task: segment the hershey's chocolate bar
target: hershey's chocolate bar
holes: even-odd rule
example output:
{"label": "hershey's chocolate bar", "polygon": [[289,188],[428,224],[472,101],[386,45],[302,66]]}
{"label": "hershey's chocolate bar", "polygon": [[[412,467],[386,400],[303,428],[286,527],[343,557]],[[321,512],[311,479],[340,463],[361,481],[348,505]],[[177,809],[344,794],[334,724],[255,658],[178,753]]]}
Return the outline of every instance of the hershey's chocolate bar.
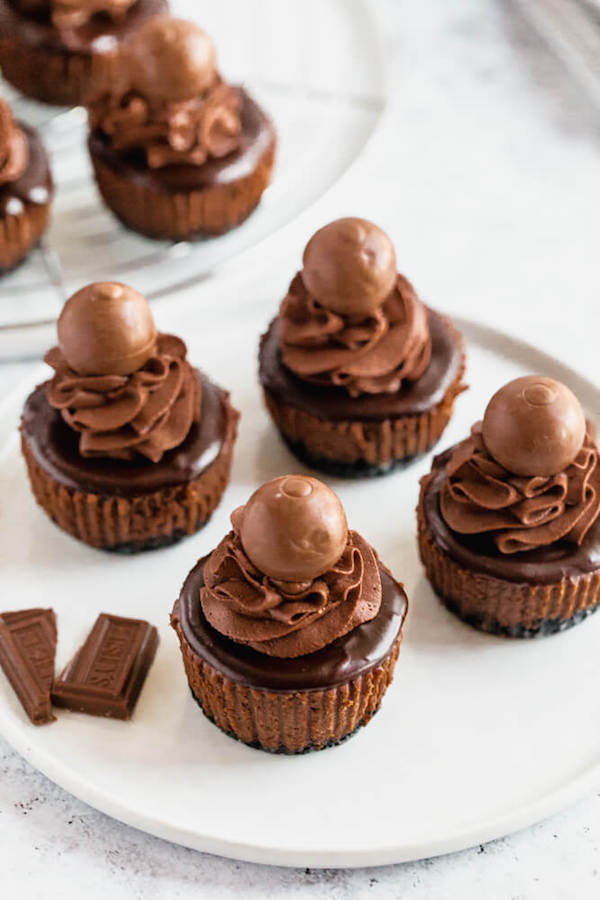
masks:
{"label": "hershey's chocolate bar", "polygon": [[46,724],[55,720],[51,707],[50,693],[54,676],[54,668],[57,639],[56,620],[53,610],[37,608],[0,614],[0,664],[26,712],[33,724],[38,725]]}
{"label": "hershey's chocolate bar", "polygon": [[159,644],[157,629],[146,621],[102,614],[98,618],[84,644],[56,680],[52,692],[54,705],[78,712],[121,719],[130,719]]}

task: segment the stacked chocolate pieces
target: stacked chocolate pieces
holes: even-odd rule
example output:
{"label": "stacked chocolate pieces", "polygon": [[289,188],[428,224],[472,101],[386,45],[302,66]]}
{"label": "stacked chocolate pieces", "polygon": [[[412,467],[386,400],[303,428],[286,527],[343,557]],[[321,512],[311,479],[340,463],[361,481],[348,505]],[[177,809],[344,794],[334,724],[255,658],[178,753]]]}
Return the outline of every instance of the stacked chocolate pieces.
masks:
{"label": "stacked chocolate pieces", "polygon": [[51,704],[91,715],[123,719],[130,719],[159,644],[157,629],[145,621],[101,614],[85,642],[55,682],[54,673],[57,636],[55,615],[51,609],[32,609],[0,614],[0,664],[32,723],[40,725],[55,721]]}

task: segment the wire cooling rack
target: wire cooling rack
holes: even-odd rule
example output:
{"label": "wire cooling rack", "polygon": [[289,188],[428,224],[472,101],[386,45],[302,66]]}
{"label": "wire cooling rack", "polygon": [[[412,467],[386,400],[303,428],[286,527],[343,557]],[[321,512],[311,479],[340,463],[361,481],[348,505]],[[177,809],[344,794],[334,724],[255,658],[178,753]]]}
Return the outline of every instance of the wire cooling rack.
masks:
{"label": "wire cooling rack", "polygon": [[218,266],[273,234],[320,197],[357,157],[375,127],[384,104],[382,57],[376,28],[367,3],[360,0],[305,0],[301,3],[275,0],[222,0],[218,3],[193,0],[174,0],[174,11],[200,22],[215,39],[221,71],[232,83],[243,83],[272,116],[279,136],[278,155],[274,178],[256,212],[241,227],[224,236],[191,243],[171,243],[148,240],[124,228],[104,206],[94,184],[86,148],[86,115],[82,107],[68,110],[40,105],[19,95],[6,83],[0,84],[17,117],[38,128],[49,154],[56,188],[51,227],[23,265],[0,280],[0,358],[35,352],[31,335],[54,322],[65,298],[88,281],[108,279],[129,282],[152,300],[211,277]]}
{"label": "wire cooling rack", "polygon": [[524,14],[564,61],[587,89],[595,103],[600,105],[600,0],[516,0]]}

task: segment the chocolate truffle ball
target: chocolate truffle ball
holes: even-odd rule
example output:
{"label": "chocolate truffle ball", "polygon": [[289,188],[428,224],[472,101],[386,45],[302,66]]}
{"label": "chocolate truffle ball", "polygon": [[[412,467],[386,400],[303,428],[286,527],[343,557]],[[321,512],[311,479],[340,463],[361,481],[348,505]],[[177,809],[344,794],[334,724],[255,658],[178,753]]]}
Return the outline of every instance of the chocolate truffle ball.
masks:
{"label": "chocolate truffle ball", "polygon": [[566,386],[554,379],[542,376],[525,376],[510,382],[500,389],[490,400],[484,415],[482,434],[487,450],[496,461],[510,472],[522,476],[551,476],[565,470],[574,460],[582,446],[586,431],[586,420],[578,400]]}
{"label": "chocolate truffle ball", "polygon": [[155,350],[156,332],[151,311],[145,298],[130,287],[116,283],[96,283],[87,286],[75,293],[65,304],[59,318],[57,327],[59,346],[70,367],[81,375],[128,375],[143,366]]}
{"label": "chocolate truffle ball", "polygon": [[325,308],[342,315],[363,318],[373,314],[392,291],[396,278],[396,262],[394,248],[388,236],[372,222],[358,218],[341,218],[318,230],[308,243],[304,252],[302,278],[307,289]]}
{"label": "chocolate truffle ball", "polygon": [[216,62],[214,45],[208,35],[198,26],[185,20],[166,16],[159,16],[150,19],[140,26],[122,46],[119,63],[124,69],[132,88],[149,100],[179,102],[201,95],[213,83],[216,73]]}
{"label": "chocolate truffle ball", "polygon": [[267,482],[250,497],[241,515],[240,534],[242,545],[251,562],[263,573],[276,580],[291,582],[309,581],[324,573],[340,558],[346,545],[348,529],[345,514],[340,501],[330,488],[315,478],[301,475],[287,475]]}

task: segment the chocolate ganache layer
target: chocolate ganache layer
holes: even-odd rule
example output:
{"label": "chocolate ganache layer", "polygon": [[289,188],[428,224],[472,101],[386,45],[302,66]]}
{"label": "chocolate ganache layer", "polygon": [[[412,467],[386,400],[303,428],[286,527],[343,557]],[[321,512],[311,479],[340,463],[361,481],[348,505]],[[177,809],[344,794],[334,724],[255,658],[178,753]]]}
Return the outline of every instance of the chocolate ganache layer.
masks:
{"label": "chocolate ganache layer", "polygon": [[600,570],[600,517],[590,528],[579,546],[562,540],[547,546],[508,555],[498,550],[491,533],[472,535],[459,534],[451,530],[444,520],[441,510],[441,492],[446,479],[446,467],[457,445],[434,458],[431,474],[425,476],[422,504],[422,511],[428,531],[439,548],[466,569],[508,581],[535,584],[551,584],[566,578],[575,578]]}
{"label": "chocolate ganache layer", "polygon": [[242,88],[236,88],[241,104],[241,130],[239,148],[221,158],[210,157],[200,165],[188,164],[169,165],[150,169],[143,150],[121,151],[113,148],[108,137],[99,128],[91,132],[89,139],[90,153],[121,176],[128,177],[167,192],[176,193],[208,188],[214,185],[224,185],[250,176],[255,170],[262,156],[275,141],[275,133],[269,118]]}
{"label": "chocolate ganache layer", "polygon": [[46,153],[40,139],[35,131],[23,123],[18,121],[18,126],[26,136],[28,147],[28,159],[26,167],[23,173],[13,181],[8,181],[0,184],[0,215],[9,215],[21,212],[24,205],[29,204],[40,205],[47,204],[51,198],[53,190],[53,184]]}
{"label": "chocolate ganache layer", "polygon": [[407,612],[407,598],[401,585],[380,565],[382,599],[378,614],[371,620],[359,626],[318,651],[296,658],[281,658],[269,656],[226,638],[209,624],[204,615],[199,595],[204,585],[204,568],[208,556],[200,560],[187,577],[173,611],[172,623],[179,626],[185,639],[194,653],[231,680],[252,687],[275,691],[306,691],[323,689],[347,682],[374,668],[386,657],[397,638]]}
{"label": "chocolate ganache layer", "polygon": [[11,35],[28,47],[63,53],[67,50],[85,55],[109,50],[150,17],[167,12],[168,8],[167,0],[138,0],[122,15],[116,18],[107,13],[98,13],[82,24],[58,29],[51,20],[51,8],[49,3],[34,5],[13,0],[0,0],[0,35]]}
{"label": "chocolate ganache layer", "polygon": [[267,333],[262,337],[260,351],[260,379],[262,386],[282,403],[328,420],[344,420],[379,421],[400,416],[422,413],[441,401],[461,370],[463,358],[462,342],[458,333],[443,316],[428,308],[427,314],[431,340],[431,359],[427,368],[417,381],[403,384],[398,392],[391,394],[362,394],[352,398],[343,387],[330,387],[319,384],[312,384],[297,377],[283,363],[277,333],[277,318],[272,322]]}
{"label": "chocolate ganache layer", "polygon": [[229,404],[226,392],[217,387],[202,373],[196,370],[201,388],[202,405],[199,423],[193,424],[188,436],[180,446],[166,452],[158,463],[139,458],[132,460],[81,457],[79,450],[80,435],[66,424],[59,411],[51,407],[46,397],[47,383],[38,386],[25,403],[21,425],[22,435],[38,464],[57,482],[70,489],[127,497],[148,493],[170,486],[184,484],[197,477],[215,461],[232,430],[232,420],[238,416]]}

